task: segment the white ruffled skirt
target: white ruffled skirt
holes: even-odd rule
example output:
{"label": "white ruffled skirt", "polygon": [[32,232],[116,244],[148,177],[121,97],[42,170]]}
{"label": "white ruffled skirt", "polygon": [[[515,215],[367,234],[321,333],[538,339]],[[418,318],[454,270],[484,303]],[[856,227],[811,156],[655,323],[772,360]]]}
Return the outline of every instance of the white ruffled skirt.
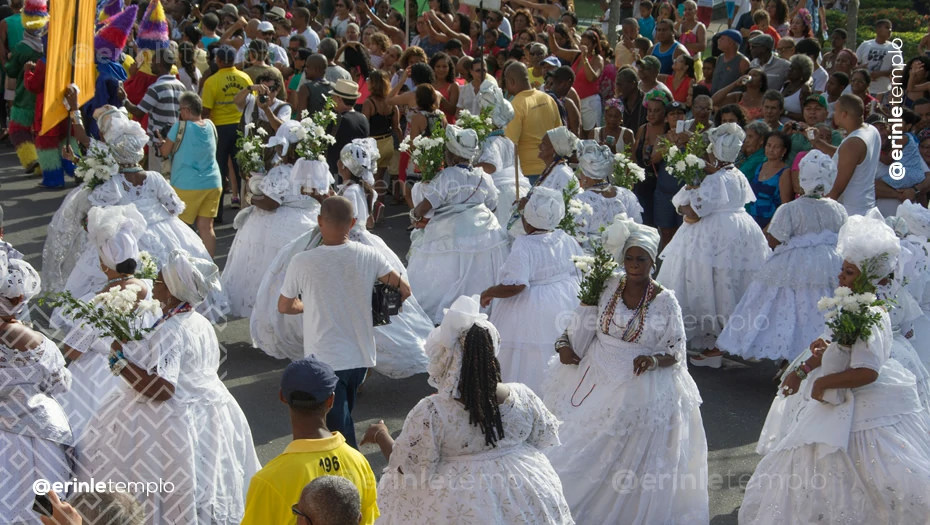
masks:
{"label": "white ruffled skirt", "polygon": [[[47,440],[4,431],[0,431],[0,472],[4,473],[0,477],[0,522],[7,524],[25,525],[38,523],[38,516],[32,509],[35,498],[33,484],[36,480],[45,479],[51,483],[71,481],[71,469],[66,456],[64,445]],[[62,499],[67,496],[61,493]]]}

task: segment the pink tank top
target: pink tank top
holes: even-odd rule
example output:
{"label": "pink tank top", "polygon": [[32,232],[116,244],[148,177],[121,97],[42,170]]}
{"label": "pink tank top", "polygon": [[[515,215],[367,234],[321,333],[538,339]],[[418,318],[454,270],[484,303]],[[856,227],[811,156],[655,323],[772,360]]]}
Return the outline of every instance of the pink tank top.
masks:
{"label": "pink tank top", "polygon": [[577,93],[580,99],[582,99],[599,94],[599,79],[592,82],[588,80],[584,72],[584,67],[581,60],[581,56],[580,53],[573,67],[576,76],[573,86]]}

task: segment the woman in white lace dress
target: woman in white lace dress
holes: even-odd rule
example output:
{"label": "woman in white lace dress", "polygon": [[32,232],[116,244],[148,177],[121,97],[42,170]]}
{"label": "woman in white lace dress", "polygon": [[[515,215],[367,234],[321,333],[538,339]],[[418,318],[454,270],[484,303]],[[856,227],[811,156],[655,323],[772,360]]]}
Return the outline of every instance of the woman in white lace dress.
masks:
{"label": "woman in white lace dress", "polygon": [[662,252],[662,263],[657,280],[676,292],[684,315],[688,346],[697,349],[705,349],[701,356],[691,358],[692,365],[719,368],[722,363],[722,352],[714,349],[718,335],[767,257],[771,251],[761,230],[745,209],[745,204],[755,201],[755,197],[746,177],[733,165],[746,134],[737,124],[727,123],[715,129],[711,136],[714,158],[718,164],[718,171],[707,176],[697,188],[683,187],[673,199],[676,209],[687,219]]}
{"label": "woman in white lace dress", "polygon": [[461,525],[479,523],[506,525],[569,525],[574,523],[558,476],[541,450],[558,445],[558,422],[533,392],[521,383],[502,383],[496,355],[499,348],[499,337],[495,328],[479,310],[478,297],[460,297],[447,310],[441,325],[430,334],[428,341],[430,385],[438,389],[438,394],[424,398],[411,410],[396,441],[392,439],[383,423],[371,425],[362,443],[378,443],[388,462],[378,488],[379,524],[438,524]]}
{"label": "woman in white lace dress", "polygon": [[[890,356],[893,339],[890,318],[883,308],[871,307],[881,318],[866,341],[861,339],[846,349],[825,342],[833,337],[829,330],[811,345],[811,350],[786,377],[780,392],[772,404],[756,450],[764,455],[748,485],[739,514],[740,524],[755,525],[793,523],[925,523],[930,513],[930,446],[930,416],[920,405],[913,376]],[[900,248],[892,230],[877,219],[853,216],[839,232],[838,250],[844,261],[838,283],[857,294],[868,290],[890,274]]]}
{"label": "woman in white lace dress", "polygon": [[267,147],[281,147],[281,162],[269,170],[266,175],[253,177],[249,182],[252,198],[252,205],[237,214],[234,224],[237,231],[222,274],[223,289],[228,292],[231,316],[249,317],[253,309],[262,275],[255,270],[267,268],[280,249],[297,237],[315,227],[320,205],[316,199],[302,191],[301,177],[295,168],[298,135],[302,130],[299,122],[289,121],[280,126],[275,136],[270,139]]}
{"label": "woman in white lace dress", "polygon": [[814,149],[800,163],[799,179],[804,196],[779,206],[766,230],[769,246],[774,248],[773,254],[756,274],[717,340],[717,349],[748,359],[767,359],[790,362],[823,332],[823,316],[816,304],[823,296],[831,296],[837,284],[837,272],[843,262],[836,251],[837,234],[848,216],[843,205],[823,196],[832,188],[837,170],[832,158]]}
{"label": "woman in white lace dress", "polygon": [[144,340],[112,345],[109,369],[122,380],[118,390],[106,398],[78,443],[80,453],[75,470],[79,481],[106,479],[127,482],[158,479],[175,484],[171,493],[135,493],[144,507],[149,523],[206,523],[227,525],[238,524],[243,516],[249,480],[260,468],[248,423],[237,403],[217,376],[221,352],[212,324],[193,309],[218,285],[218,270],[212,262],[177,251],[170,253],[152,294],[162,305],[164,314]]}
{"label": "woman in white lace dress", "polygon": [[[149,253],[160,269],[171,250],[180,249],[204,258],[211,258],[198,235],[178,218],[185,206],[165,178],[158,173],[143,170],[139,163],[143,158],[148,136],[136,121],[129,120],[124,112],[112,108],[103,112],[97,119],[101,134],[111,155],[119,165],[119,172],[102,184],[94,188],[86,198],[92,207],[103,207],[134,204],[147,223],[145,234],[139,237],[140,249]],[[78,246],[70,244],[70,250],[81,249],[82,254],[67,278],[64,289],[79,297],[100,289],[106,280],[97,260],[96,249],[92,246]],[[201,307],[201,311],[215,321],[222,318],[227,310],[226,297],[222,290],[216,290]],[[81,222],[85,217],[79,213],[85,206],[81,193],[76,193],[73,200],[63,203],[61,220]],[[52,246],[64,246],[55,240],[50,247],[49,262],[61,260],[60,250],[53,250]],[[67,229],[73,234],[74,227]]]}
{"label": "woman in white lace dress", "polygon": [[[58,318],[61,325],[72,326],[61,343],[66,357],[70,362],[68,366],[73,378],[70,390],[59,395],[58,399],[68,416],[76,443],[104,399],[120,385],[120,380],[108,372],[107,359],[112,338],[102,336],[92,327],[76,321],[58,309],[53,316],[53,323]],[[97,266],[105,278],[100,287],[77,298],[88,302],[97,294],[116,289],[124,289],[128,286],[138,286],[142,289],[138,294],[138,300],[151,299],[152,281],[145,279],[136,279],[134,273],[139,265],[140,239],[145,234],[146,222],[133,204],[123,206],[95,207],[88,212],[87,221],[88,240],[97,256]]]}
{"label": "woman in white lace dress", "polygon": [[902,244],[912,252],[913,260],[908,266],[909,271],[904,275],[908,281],[906,287],[918,303],[923,314],[914,321],[912,341],[924,365],[930,368],[930,241],[930,210],[917,204],[905,200],[897,209],[896,217],[902,219],[907,226],[907,230],[901,240]]}
{"label": "woman in white lace dress", "polygon": [[493,108],[490,115],[494,129],[481,145],[481,152],[475,164],[491,176],[499,193],[498,204],[495,215],[502,226],[507,225],[517,201],[517,189],[519,180],[519,196],[526,196],[530,187],[529,181],[522,174],[516,162],[515,144],[504,135],[504,129],[515,115],[512,105],[504,98],[503,93],[497,86],[489,84],[481,89],[478,100],[480,109]]}
{"label": "woman in white lace dress", "polygon": [[411,212],[412,221],[418,228],[413,234],[408,263],[408,271],[412,292],[435,325],[442,320],[444,310],[459,296],[479,294],[492,285],[508,253],[508,238],[492,212],[498,204],[498,192],[490,176],[469,164],[478,153],[477,134],[472,130],[465,130],[451,125],[446,127],[446,167],[432,181],[418,183],[413,190],[416,206]]}
{"label": "woman in white lace dress", "polygon": [[71,376],[57,347],[47,337],[27,327],[20,321],[27,301],[40,291],[39,274],[25,261],[8,259],[6,253],[0,253],[0,452],[0,522],[18,524],[35,523],[38,517],[32,509],[35,495],[32,486],[35,480],[44,479],[54,482],[67,482],[72,477],[65,450],[73,443],[67,416],[54,396],[69,390]]}
{"label": "woman in white lace dress", "polygon": [[552,359],[543,390],[545,403],[561,421],[559,436],[563,445],[546,452],[563,483],[564,491],[576,521],[587,524],[708,524],[709,516],[707,485],[707,446],[700,410],[701,398],[684,362],[686,337],[681,312],[673,291],[665,288],[651,278],[660,237],[657,229],[639,225],[620,215],[605,234],[605,247],[624,268],[624,272],[608,280],[597,306],[580,307],[567,332],[555,343],[559,356]]}
{"label": "woman in white lace dress", "polygon": [[[250,320],[250,329],[253,345],[275,358],[297,360],[304,358],[303,331],[303,316],[284,315],[277,311],[280,290],[288,266],[292,258],[301,252],[317,247],[322,240],[318,228],[313,228],[281,249],[262,278]],[[434,325],[412,294],[405,302],[400,314],[391,318],[392,323],[374,328],[377,353],[375,371],[392,378],[402,378],[426,372],[427,359],[424,349],[425,339]],[[365,227],[371,200],[363,183],[373,179],[373,168],[377,168],[378,150],[372,139],[357,139],[343,148],[338,168],[344,184],[339,192],[352,202],[355,213],[355,224],[349,235],[350,240],[376,248],[389,259],[393,269],[406,279],[406,270],[399,258],[379,237],[367,231]]]}
{"label": "woman in white lace dress", "polygon": [[536,188],[523,210],[522,224],[527,234],[515,239],[510,253],[500,271],[498,284],[481,293],[481,303],[485,308],[493,303],[491,321],[501,334],[500,363],[502,380],[525,384],[538,394],[541,393],[542,379],[552,353],[552,344],[567,327],[566,322],[579,303],[578,297],[580,277],[572,258],[584,254],[578,242],[557,227],[565,214],[563,196],[558,192],[548,188]]}
{"label": "woman in white lace dress", "polygon": [[[641,224],[643,209],[634,193],[628,189],[612,185],[610,179],[614,170],[614,156],[609,146],[601,145],[592,140],[584,140],[579,143],[578,152],[579,167],[578,180],[582,191],[573,198],[590,206],[590,211],[586,211],[575,217],[580,223],[576,231],[588,238],[600,238],[600,228],[609,226],[617,215],[624,214],[636,222]],[[586,250],[590,247],[585,243]]]}

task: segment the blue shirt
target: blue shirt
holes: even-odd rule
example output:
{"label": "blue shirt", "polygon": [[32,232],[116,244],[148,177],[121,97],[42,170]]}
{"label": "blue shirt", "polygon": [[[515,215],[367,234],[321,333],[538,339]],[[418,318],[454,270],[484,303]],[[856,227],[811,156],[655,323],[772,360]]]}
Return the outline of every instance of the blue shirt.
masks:
{"label": "blue shirt", "polygon": [[651,41],[654,39],[654,34],[656,23],[655,17],[650,16],[647,18],[638,18],[637,21],[639,26],[639,30],[640,36],[647,38]]}
{"label": "blue shirt", "polygon": [[[173,188],[184,190],[199,190],[222,188],[219,167],[216,160],[216,132],[212,123],[205,121],[204,127],[188,121],[180,144],[173,157],[170,182]],[[179,123],[177,122],[171,127],[167,138],[175,142],[178,134]]]}
{"label": "blue shirt", "polygon": [[894,189],[903,189],[912,188],[923,181],[927,170],[927,166],[920,155],[917,139],[913,133],[908,132],[904,134],[908,141],[902,150],[902,157],[900,162],[904,169],[903,177],[898,180],[893,179],[888,172],[880,179]]}

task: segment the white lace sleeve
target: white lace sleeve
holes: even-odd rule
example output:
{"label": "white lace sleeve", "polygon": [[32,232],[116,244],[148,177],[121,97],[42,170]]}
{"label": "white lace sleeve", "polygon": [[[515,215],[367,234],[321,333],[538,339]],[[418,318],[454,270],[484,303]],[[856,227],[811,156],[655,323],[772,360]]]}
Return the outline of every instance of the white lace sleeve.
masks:
{"label": "white lace sleeve", "polygon": [[175,191],[161,174],[154,172],[146,172],[146,177],[154,187],[156,198],[172,216],[177,217],[184,211],[186,205],[179,197]]}
{"label": "white lace sleeve", "polygon": [[555,415],[551,413],[539,397],[529,388],[520,384],[520,390],[519,397],[529,411],[535,416],[530,434],[525,441],[530,445],[540,450],[561,445],[558,434],[559,422]]}
{"label": "white lace sleeve", "polygon": [[501,267],[499,271],[499,280],[501,284],[510,286],[515,285],[523,285],[529,287],[532,268],[530,257],[526,250],[526,243],[520,241],[524,241],[525,237],[518,237],[515,241],[510,253]]}
{"label": "white lace sleeve", "polygon": [[494,171],[499,171],[504,168],[503,164],[503,160],[500,149],[497,145],[497,141],[489,138],[485,143],[485,147],[483,148],[479,158],[475,164],[489,164],[494,167]]}
{"label": "white lace sleeve", "polygon": [[124,194],[121,185],[124,178],[120,175],[115,175],[109,180],[93,189],[88,198],[89,201],[92,206],[103,207],[119,205],[123,198]]}
{"label": "white lace sleeve", "polygon": [[271,169],[262,179],[260,183],[260,188],[262,193],[276,202],[281,204],[289,193],[291,188],[290,177],[290,169],[280,165]]}
{"label": "white lace sleeve", "polygon": [[366,197],[363,187],[357,184],[351,184],[346,190],[343,195],[346,198],[351,201],[355,211],[355,215],[356,223],[365,228],[370,214]]}
{"label": "white lace sleeve", "polygon": [[664,322],[665,326],[655,351],[673,356],[679,363],[683,363],[686,356],[686,346],[687,338],[683,321],[683,316],[679,303],[672,290],[666,290],[654,300],[661,303],[656,305],[656,314],[661,316],[657,322]]}
{"label": "white lace sleeve", "polygon": [[644,210],[635,194],[627,188],[617,188],[620,199],[626,210],[627,216],[637,223],[642,224],[642,214]]}
{"label": "white lace sleeve", "polygon": [[683,186],[672,198],[672,203],[676,210],[680,207],[691,204],[691,194],[693,190],[690,190]]}
{"label": "white lace sleeve", "polygon": [[439,209],[447,197],[447,190],[451,185],[446,181],[444,175],[446,174],[445,170],[437,175],[433,180],[427,183],[418,183],[422,192],[423,200],[429,201],[433,210]]}
{"label": "white lace sleeve", "polygon": [[90,326],[85,324],[78,320],[62,340],[62,344],[70,347],[82,353],[86,353],[92,350],[100,350],[99,345],[93,344],[102,338],[96,329]]}
{"label": "white lace sleeve", "polygon": [[484,203],[487,208],[491,210],[496,210],[498,203],[499,195],[499,191],[494,184],[492,177],[481,170],[476,168],[477,171],[480,175],[482,180],[481,184],[486,191],[486,195]]}
{"label": "white lace sleeve", "polygon": [[172,384],[177,384],[180,368],[180,356],[184,343],[176,332],[179,328],[176,323],[167,322],[154,332],[146,340],[126,342],[123,346],[123,353],[126,358],[150,374],[156,375]]}
{"label": "white lace sleeve", "polygon": [[786,206],[779,206],[776,210],[768,226],[768,233],[777,240],[783,243],[790,239],[794,230],[792,218],[792,207]]}
{"label": "white lace sleeve", "polygon": [[858,341],[852,345],[851,353],[850,368],[865,368],[879,372],[890,354],[890,346],[892,337],[891,332],[891,324],[890,319],[887,313],[882,312],[882,317],[878,325],[872,327],[872,333],[867,341]]}
{"label": "white lace sleeve", "polygon": [[70,371],[66,368],[64,359],[60,351],[50,340],[46,340],[43,344],[42,353],[40,359],[40,363],[46,374],[39,385],[39,388],[44,392],[51,395],[64,393],[70,390],[72,379]]}
{"label": "white lace sleeve", "polygon": [[407,416],[402,430],[395,443],[390,459],[388,468],[393,471],[400,469],[406,474],[420,475],[421,472],[431,476],[440,460],[440,446],[441,424],[438,411],[432,399],[428,397],[420,401],[410,412]]}
{"label": "white lace sleeve", "polygon": [[709,215],[729,202],[729,197],[727,192],[726,183],[721,174],[715,174],[707,177],[693,193],[691,205],[695,212],[700,218]]}
{"label": "white lace sleeve", "polygon": [[57,292],[63,290],[68,277],[73,269],[77,260],[84,251],[87,238],[82,222],[92,205],[89,199],[91,192],[83,183],[68,194],[52,218],[47,230],[47,235],[42,254],[42,270],[41,274],[42,290],[46,292]]}

